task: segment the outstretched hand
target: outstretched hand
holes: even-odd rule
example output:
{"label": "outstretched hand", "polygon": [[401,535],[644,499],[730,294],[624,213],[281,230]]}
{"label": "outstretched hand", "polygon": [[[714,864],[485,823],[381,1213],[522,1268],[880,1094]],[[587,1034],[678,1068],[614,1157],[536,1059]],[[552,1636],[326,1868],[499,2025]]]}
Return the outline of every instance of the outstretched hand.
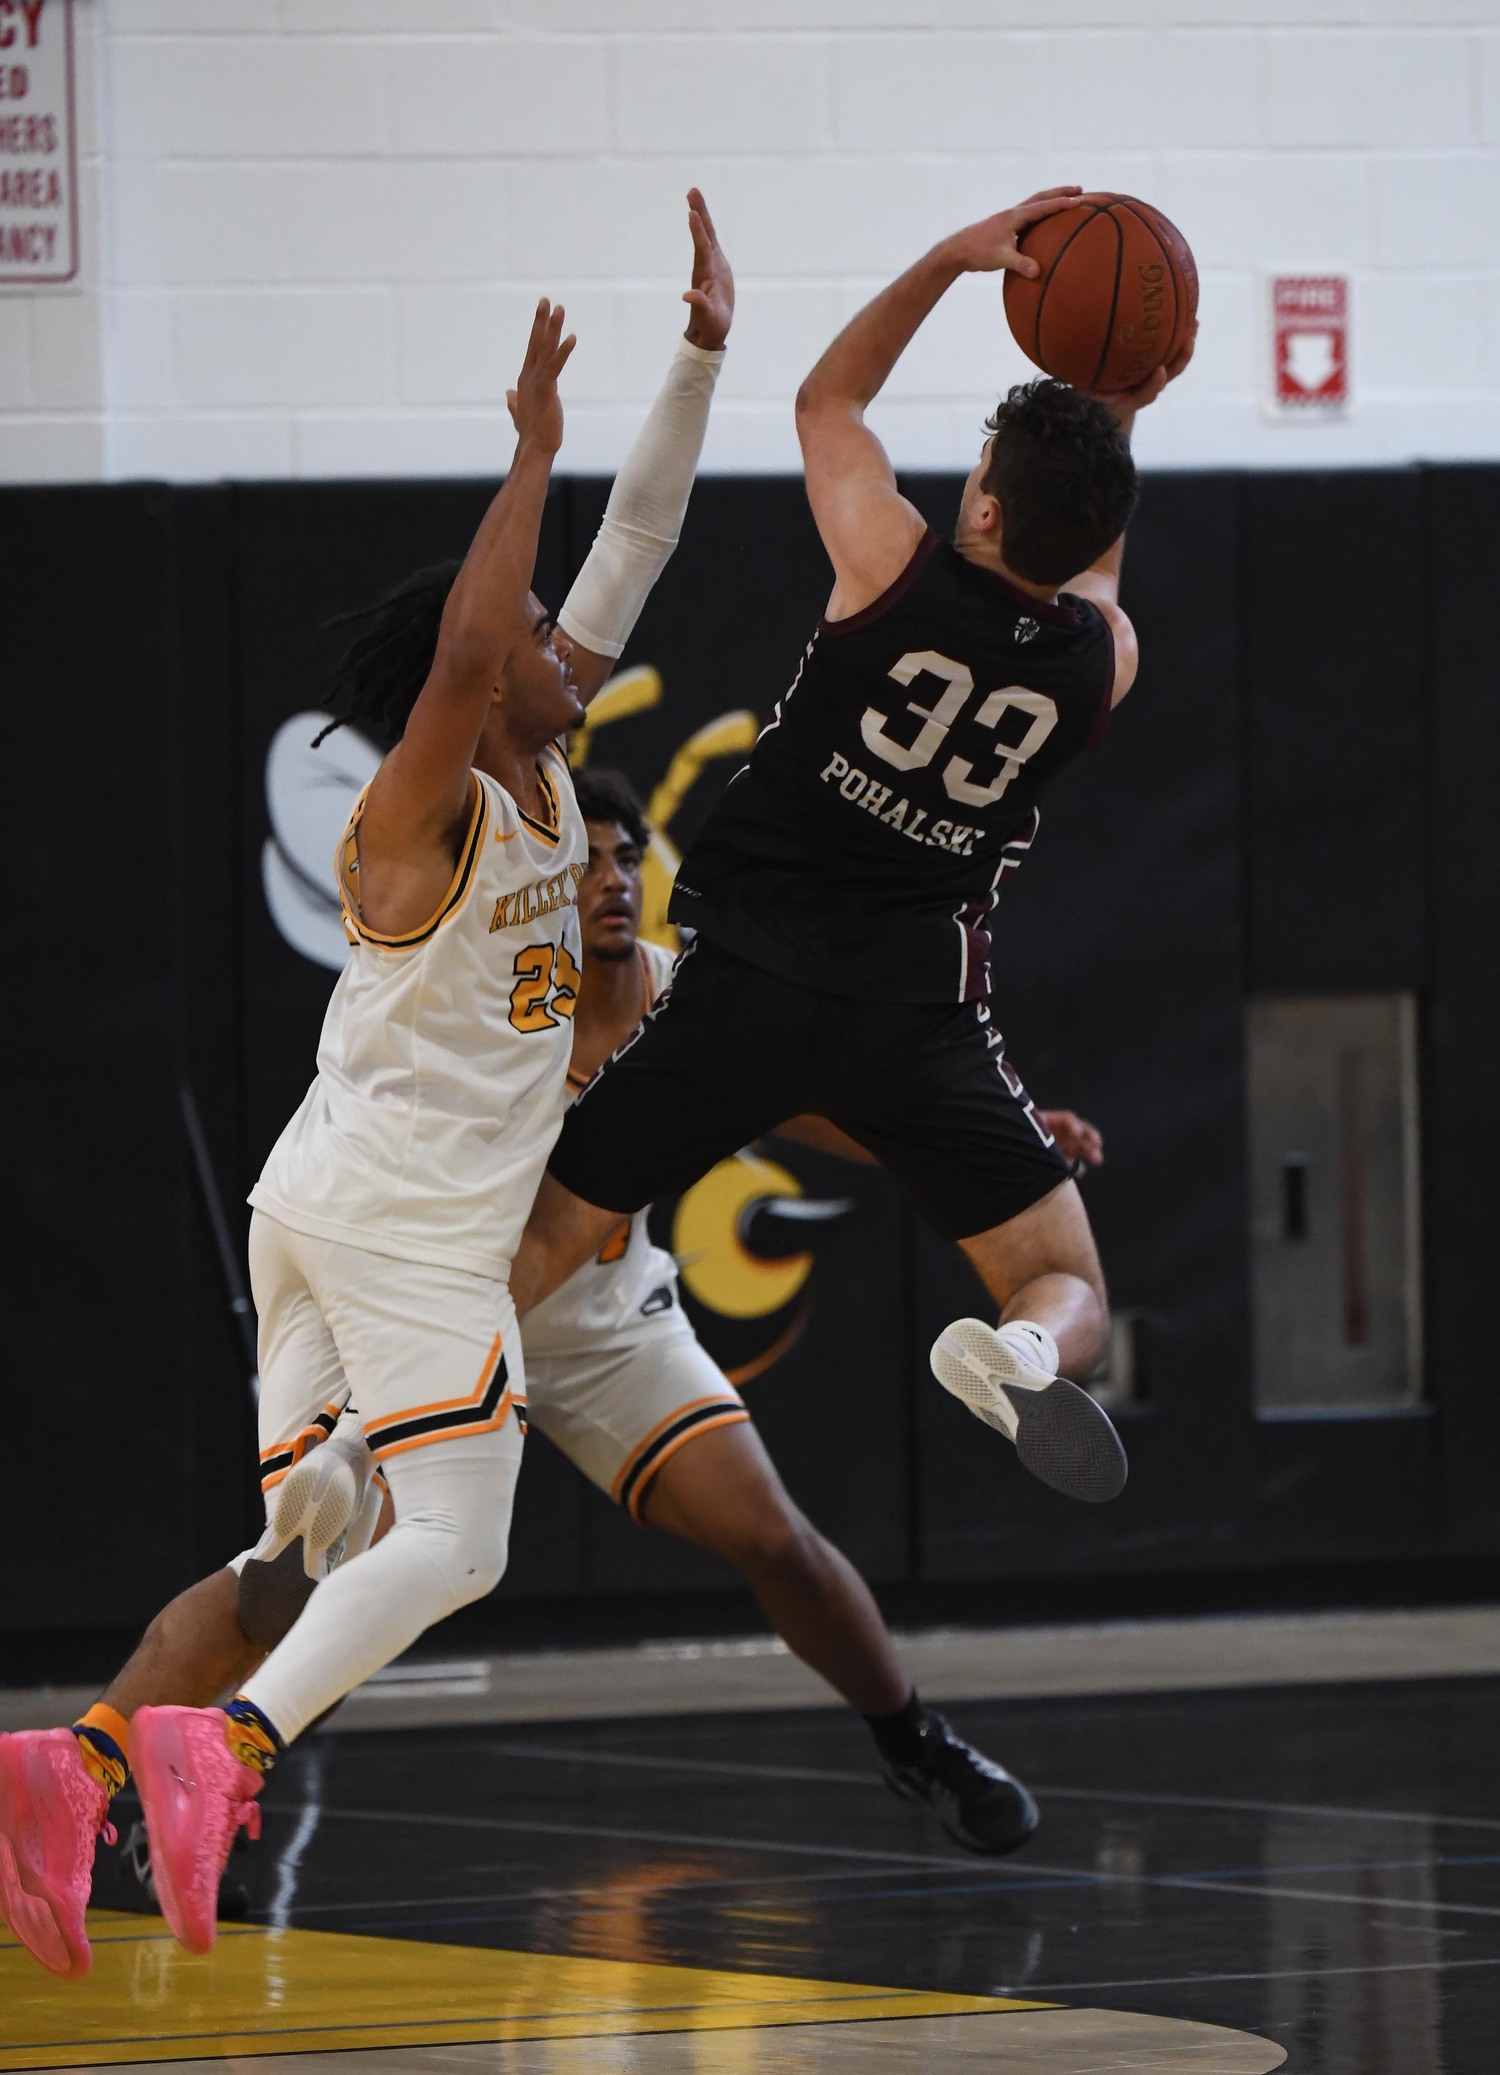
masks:
{"label": "outstretched hand", "polygon": [[517,386],[506,393],[507,406],[519,437],[555,453],[561,446],[563,434],[563,412],[557,388],[558,378],[577,344],[575,335],[562,336],[565,309],[543,298],[537,306]]}
{"label": "outstretched hand", "polygon": [[1026,278],[1035,278],[1041,270],[1038,262],[1019,252],[1019,240],[1032,225],[1077,203],[1084,195],[1079,186],[1063,186],[1038,192],[1019,205],[955,232],[941,247],[963,272],[989,272],[1004,269],[1017,272]]}
{"label": "outstretched hand", "polygon": [[733,317],[735,298],[733,271],[720,245],[702,192],[695,187],[688,191],[689,226],[693,242],[693,264],[691,285],[682,298],[690,307],[691,313],[685,335],[689,343],[706,351],[716,351],[724,347]]}

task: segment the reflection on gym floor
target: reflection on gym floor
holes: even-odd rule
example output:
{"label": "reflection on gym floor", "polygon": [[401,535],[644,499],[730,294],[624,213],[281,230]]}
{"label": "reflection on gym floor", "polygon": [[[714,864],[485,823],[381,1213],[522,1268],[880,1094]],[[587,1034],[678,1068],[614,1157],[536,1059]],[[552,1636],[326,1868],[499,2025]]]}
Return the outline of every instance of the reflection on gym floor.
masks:
{"label": "reflection on gym floor", "polygon": [[148,1918],[106,1917],[95,1976],[81,1985],[54,1983],[16,1953],[0,1953],[5,2067],[360,2048],[360,2068],[432,2066],[517,2070],[992,2066],[1079,2071],[1183,2066],[1243,2075],[1289,2063],[1321,2075],[1491,2075],[1500,1928],[1500,1815],[1493,1812],[1490,1758],[1500,1731],[1500,1680],[1394,1685],[954,1706],[959,1724],[1037,1784],[1045,1826],[1029,1853],[994,1864],[959,1853],[920,1810],[889,1798],[873,1775],[859,1727],[833,1712],[324,1735],[287,1761],[267,1798],[264,1841],[232,1860],[252,1911],[208,1963],[186,1959]]}

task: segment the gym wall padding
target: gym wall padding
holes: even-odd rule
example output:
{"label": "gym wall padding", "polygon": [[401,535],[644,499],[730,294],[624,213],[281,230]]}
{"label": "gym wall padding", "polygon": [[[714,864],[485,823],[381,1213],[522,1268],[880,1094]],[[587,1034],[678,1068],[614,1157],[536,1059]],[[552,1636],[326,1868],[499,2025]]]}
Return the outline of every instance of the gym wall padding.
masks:
{"label": "gym wall padding", "polygon": [[1500,1115],[1490,1097],[1500,1028],[1500,822],[1495,810],[1496,773],[1500,771],[1500,658],[1493,625],[1495,548],[1500,536],[1500,469],[1456,466],[1425,470],[1424,554],[1418,577],[1423,600],[1431,718],[1429,987],[1425,1022],[1426,1346],[1439,1414],[1438,1478],[1445,1546],[1456,1552],[1500,1547],[1500,1390],[1496,1383],[1493,1298],[1500,1247]]}
{"label": "gym wall padding", "polygon": [[[730,1324],[690,1298],[711,1347],[754,1372],[745,1393],[796,1498],[880,1582],[994,1582],[996,1614],[1021,1610],[1028,1579],[1257,1568],[1315,1557],[1500,1548],[1500,1398],[1489,1379],[1487,1293],[1500,1219],[1485,1093],[1495,1030],[1500,831],[1488,803],[1500,709],[1488,636],[1488,546],[1500,525],[1500,468],[1315,476],[1153,475],[1129,544],[1125,591],[1143,637],[1142,677],[1105,738],[1048,796],[1040,840],[997,915],[998,1011],[1015,1060],[1039,1102],[1084,1110],[1105,1128],[1108,1163],[1084,1184],[1116,1305],[1135,1315],[1144,1396],[1124,1417],[1134,1476],[1120,1504],[1092,1513],[1034,1485],[930,1380],[925,1347],[939,1324],[980,1304],[970,1272],[906,1213],[884,1177],[777,1144],[765,1150],[804,1197],[848,1203],[819,1235],[790,1311]],[[322,705],[343,632],[325,626],[423,562],[461,553],[492,488],[476,481],[0,490],[11,745],[6,788],[12,936],[20,951],[5,1027],[11,1118],[4,1315],[9,1417],[0,1468],[0,1632],[128,1624],[241,1544],[254,1519],[251,1404],[179,1112],[191,1085],[239,1245],[245,1189],[307,1082],[331,974],[281,939],[261,891],[266,749],[284,718]],[[1254,992],[1412,987],[1423,1008],[1429,1407],[1415,1418],[1258,1423],[1250,1403],[1243,1015]],[[695,730],[740,707],[764,716],[791,676],[828,584],[799,481],[761,478],[700,484],[680,549],[625,656],[662,672],[661,702],[595,733],[593,761],[623,766],[648,793]],[[501,1639],[507,1601],[697,1589],[725,1579],[708,1561],[632,1529],[540,1442],[523,1476],[511,1573],[492,1612]],[[536,589],[555,605],[587,549],[608,486],[562,477],[552,491]],[[734,767],[708,759],[670,824],[684,844]],[[950,520],[960,483],[944,476],[905,486],[935,521]]]}
{"label": "gym wall padding", "polygon": [[[0,1627],[20,1631],[131,1622],[193,1576],[204,1437],[220,1491],[237,1490],[243,1434],[226,1435],[217,1408],[200,1424],[201,1313],[191,1294],[213,1271],[195,1239],[197,1217],[179,1121],[189,971],[198,965],[194,876],[232,869],[234,845],[220,806],[212,831],[186,809],[188,756],[201,763],[204,807],[218,784],[220,718],[197,730],[176,667],[179,573],[173,492],[131,485],[113,489],[10,489],[0,500],[9,745],[4,767],[8,979],[3,1033],[7,1122],[3,1188],[5,1421],[0,1456]],[[227,958],[210,986],[229,980]],[[222,713],[222,686],[207,691]]]}
{"label": "gym wall padding", "polygon": [[1421,475],[1413,470],[1257,477],[1246,482],[1243,612],[1249,983],[1255,993],[1420,988],[1425,977],[1429,791],[1424,630]]}

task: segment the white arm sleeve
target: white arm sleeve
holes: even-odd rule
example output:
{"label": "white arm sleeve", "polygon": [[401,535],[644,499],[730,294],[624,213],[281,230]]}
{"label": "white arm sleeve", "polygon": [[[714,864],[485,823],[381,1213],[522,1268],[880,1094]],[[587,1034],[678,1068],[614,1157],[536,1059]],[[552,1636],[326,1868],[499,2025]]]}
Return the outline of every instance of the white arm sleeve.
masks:
{"label": "white arm sleeve", "polygon": [[677,544],[706,429],[711,401],[725,352],[706,350],[681,341],[661,392],[615,480],[598,534],[559,614],[557,623],[570,640],[611,659],[619,657],[653,586]]}

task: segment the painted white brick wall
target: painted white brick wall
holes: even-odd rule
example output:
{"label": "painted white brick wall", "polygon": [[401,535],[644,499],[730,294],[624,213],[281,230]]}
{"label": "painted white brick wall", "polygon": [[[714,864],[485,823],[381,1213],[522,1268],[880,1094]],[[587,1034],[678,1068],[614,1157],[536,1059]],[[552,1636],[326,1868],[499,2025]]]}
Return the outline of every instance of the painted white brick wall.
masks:
{"label": "painted white brick wall", "polygon": [[75,103],[79,160],[79,277],[74,284],[43,289],[0,289],[0,479],[18,481],[96,478],[106,471],[104,428],[104,299],[100,290],[101,213],[105,174],[100,127],[99,44],[93,10],[85,5],[75,21]]}
{"label": "painted white brick wall", "polygon": [[[578,326],[564,467],[611,469],[629,439],[681,321],[683,189],[696,179],[708,192],[740,279],[740,321],[707,448],[710,468],[792,468],[792,391],[834,326],[923,247],[960,222],[1060,179],[1124,188],[1158,199],[1189,235],[1203,268],[1203,339],[1193,373],[1139,431],[1148,464],[1324,465],[1500,450],[1500,0],[585,0],[79,0],[86,289],[0,297],[0,474],[6,478],[490,472],[509,454],[503,399],[536,294],[561,294]],[[899,463],[965,467],[994,394],[1027,371],[1003,324],[997,282],[964,282],[912,348],[878,410]],[[1354,276],[1356,408],[1342,424],[1286,428],[1261,414],[1262,271],[1325,266]]]}

